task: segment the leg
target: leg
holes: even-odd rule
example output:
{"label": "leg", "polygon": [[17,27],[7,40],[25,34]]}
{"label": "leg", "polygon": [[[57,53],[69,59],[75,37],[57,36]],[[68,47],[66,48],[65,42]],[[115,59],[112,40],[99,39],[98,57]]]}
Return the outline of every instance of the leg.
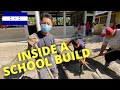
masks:
{"label": "leg", "polygon": [[44,68],[38,69],[37,68],[38,72],[37,70],[39,78],[40,79],[49,79],[49,75],[47,70],[45,66]]}
{"label": "leg", "polygon": [[[106,63],[105,61],[105,66],[107,66],[108,67],[110,63],[111,62],[117,60],[120,56],[120,52],[116,51],[114,51],[105,55],[105,59]],[[109,50],[107,52],[111,51],[112,49],[109,48]]]}
{"label": "leg", "polygon": [[87,31],[87,37],[89,34],[89,30],[85,30]]}
{"label": "leg", "polygon": [[54,68],[50,69],[50,70],[52,73],[55,79],[59,79],[58,73],[58,69]]}
{"label": "leg", "polygon": [[87,37],[87,29],[85,32],[85,33]]}
{"label": "leg", "polygon": [[84,74],[83,69],[83,64],[80,64],[80,73],[83,74]]}
{"label": "leg", "polygon": [[52,57],[50,62],[52,63],[52,66],[50,66],[50,70],[53,75],[55,79],[59,79],[58,70],[57,66],[53,58]]}

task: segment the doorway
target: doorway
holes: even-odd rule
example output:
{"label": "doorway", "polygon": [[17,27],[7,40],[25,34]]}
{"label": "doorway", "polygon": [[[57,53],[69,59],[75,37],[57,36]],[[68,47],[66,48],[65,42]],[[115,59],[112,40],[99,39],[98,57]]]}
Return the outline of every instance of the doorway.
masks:
{"label": "doorway", "polygon": [[89,22],[91,24],[93,21],[93,16],[87,16],[87,22]]}

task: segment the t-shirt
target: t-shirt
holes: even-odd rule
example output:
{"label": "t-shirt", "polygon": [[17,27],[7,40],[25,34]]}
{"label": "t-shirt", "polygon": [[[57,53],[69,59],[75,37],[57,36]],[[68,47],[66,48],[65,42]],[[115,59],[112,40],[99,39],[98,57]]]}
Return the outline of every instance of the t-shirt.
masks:
{"label": "t-shirt", "polygon": [[86,30],[89,30],[90,28],[90,24],[88,22],[86,25]]}
{"label": "t-shirt", "polygon": [[[40,30],[39,32],[33,34],[37,36],[39,40],[38,45],[39,48],[41,48],[45,46],[49,47],[53,44],[55,44],[55,42],[54,38],[52,34],[48,34],[47,36],[42,34]],[[48,67],[51,69],[54,68],[55,64],[55,62],[51,53],[47,56],[43,56],[44,58],[48,58],[48,62],[53,64],[51,65],[53,66]],[[57,49],[57,51],[58,51],[58,50]]]}
{"label": "t-shirt", "polygon": [[120,47],[120,29],[118,29],[116,30],[116,34],[113,38],[109,38],[111,39],[105,37],[103,40],[104,45],[105,44],[108,44],[109,45],[111,49],[116,49]]}
{"label": "t-shirt", "polygon": [[48,46],[49,48],[50,45],[55,44],[54,38],[52,34],[48,34],[47,36],[42,34],[40,30],[39,32],[35,33],[34,34],[39,38],[38,47],[40,48],[44,46]]}
{"label": "t-shirt", "polygon": [[78,51],[79,55],[82,55],[82,49],[86,48],[85,47],[85,45],[82,39],[79,39],[80,45],[80,47],[79,48],[75,48],[74,46],[74,51]]}

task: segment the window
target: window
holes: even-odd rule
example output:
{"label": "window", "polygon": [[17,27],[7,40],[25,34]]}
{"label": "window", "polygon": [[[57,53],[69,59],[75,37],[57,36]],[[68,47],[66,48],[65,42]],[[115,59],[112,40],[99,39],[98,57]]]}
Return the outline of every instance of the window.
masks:
{"label": "window", "polygon": [[95,21],[95,23],[98,23],[99,22],[99,18],[96,18]]}
{"label": "window", "polygon": [[58,25],[63,25],[63,17],[58,17]]}
{"label": "window", "polygon": [[66,17],[66,24],[67,26],[71,25],[71,18],[70,17]]}
{"label": "window", "polygon": [[57,24],[57,22],[56,17],[53,17],[53,18],[52,22],[53,20],[53,25],[56,26]]}
{"label": "window", "polygon": [[36,17],[28,17],[28,25],[30,26],[35,25],[35,21],[36,23],[35,18]]}
{"label": "window", "polygon": [[110,23],[115,23],[116,14],[112,14],[114,15],[111,15],[111,19]]}
{"label": "window", "polygon": [[102,16],[104,17],[100,17],[100,24],[106,23],[107,17],[108,16]]}

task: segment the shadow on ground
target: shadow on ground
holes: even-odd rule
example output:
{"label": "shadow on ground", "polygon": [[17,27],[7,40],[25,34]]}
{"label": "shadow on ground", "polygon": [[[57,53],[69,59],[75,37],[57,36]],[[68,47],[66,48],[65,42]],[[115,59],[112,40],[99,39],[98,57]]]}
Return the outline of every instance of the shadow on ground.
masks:
{"label": "shadow on ground", "polygon": [[[89,63],[88,66],[92,69],[94,70],[92,71],[96,71],[97,68],[101,73],[102,74],[108,75],[109,76],[114,79],[120,79],[120,76],[117,75],[116,72],[106,67],[102,64],[100,62],[96,61],[93,59],[88,58],[87,61]],[[73,72],[74,76],[80,75],[79,71],[80,67],[80,65],[78,61],[71,61],[67,63],[65,63],[63,64],[67,70],[69,70],[72,74]],[[85,65],[84,66],[84,70],[89,70],[90,71]]]}
{"label": "shadow on ground", "polygon": [[104,66],[104,65],[97,61],[93,59],[88,58],[87,62],[88,62],[90,67],[95,71],[97,67],[99,71],[103,74],[105,74],[109,76],[114,79],[120,79],[120,76],[116,74],[116,72]]}
{"label": "shadow on ground", "polygon": [[92,49],[92,52],[96,53],[94,52],[99,52],[100,50],[100,48],[95,48],[97,49]]}
{"label": "shadow on ground", "polygon": [[[34,79],[28,76],[26,76],[20,77],[23,76],[21,75],[25,73],[17,73],[19,74],[11,74],[8,76],[3,78],[6,79],[20,79],[18,78],[25,79]],[[56,66],[58,67],[59,80],[60,79],[68,79],[64,71],[65,70],[63,70],[61,65]]]}
{"label": "shadow on ground", "polygon": [[20,78],[22,74],[25,74],[23,73],[20,73],[16,74],[10,74],[10,75],[3,78],[7,79],[19,79]]}
{"label": "shadow on ground", "polygon": [[68,79],[60,63],[58,66],[57,64],[58,69],[59,79]]}
{"label": "shadow on ground", "polygon": [[78,61],[74,61],[70,60],[72,61],[66,63],[65,61],[63,64],[65,66],[66,70],[67,70],[74,74],[74,76],[76,76],[80,75],[79,70],[80,70],[80,66]]}

